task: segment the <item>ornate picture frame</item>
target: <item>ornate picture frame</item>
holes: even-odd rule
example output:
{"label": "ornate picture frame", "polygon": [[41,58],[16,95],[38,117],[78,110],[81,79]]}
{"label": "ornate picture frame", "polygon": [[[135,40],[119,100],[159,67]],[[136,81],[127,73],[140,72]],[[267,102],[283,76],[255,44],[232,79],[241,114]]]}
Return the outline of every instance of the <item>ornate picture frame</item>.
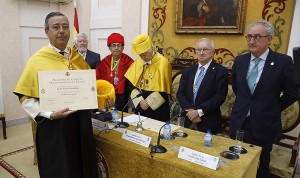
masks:
{"label": "ornate picture frame", "polygon": [[177,0],[176,7],[176,19],[175,24],[176,28],[175,33],[209,33],[213,34],[217,33],[226,34],[243,34],[244,29],[245,19],[247,0]]}

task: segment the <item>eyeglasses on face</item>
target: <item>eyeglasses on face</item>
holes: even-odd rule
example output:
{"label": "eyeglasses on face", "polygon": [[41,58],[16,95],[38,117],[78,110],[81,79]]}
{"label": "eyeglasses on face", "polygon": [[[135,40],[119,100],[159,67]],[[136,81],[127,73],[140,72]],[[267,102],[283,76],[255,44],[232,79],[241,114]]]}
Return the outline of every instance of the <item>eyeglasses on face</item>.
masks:
{"label": "eyeglasses on face", "polygon": [[150,53],[148,52],[144,52],[146,53],[141,53],[139,56],[142,58],[146,56],[148,56],[146,55]]}
{"label": "eyeglasses on face", "polygon": [[196,48],[195,51],[199,53],[202,51],[205,53],[209,52],[211,49],[207,48]]}
{"label": "eyeglasses on face", "polygon": [[151,47],[149,50],[143,53],[142,53],[138,55],[142,58],[148,55],[149,54],[153,54],[153,49]]}
{"label": "eyeglasses on face", "polygon": [[262,38],[264,37],[268,37],[270,35],[261,36],[263,35],[249,35],[245,36],[245,37],[247,41],[251,41],[252,38],[254,41],[258,41]]}
{"label": "eyeglasses on face", "polygon": [[122,48],[124,46],[121,44],[111,44],[110,47],[115,48]]}

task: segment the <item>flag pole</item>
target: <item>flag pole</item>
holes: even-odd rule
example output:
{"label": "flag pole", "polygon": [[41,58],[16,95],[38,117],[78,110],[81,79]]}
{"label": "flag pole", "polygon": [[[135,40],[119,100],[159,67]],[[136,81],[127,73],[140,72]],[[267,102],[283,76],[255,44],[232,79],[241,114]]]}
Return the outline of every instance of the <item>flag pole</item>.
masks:
{"label": "flag pole", "polygon": [[76,37],[79,32],[79,26],[78,19],[77,10],[76,6],[77,6],[76,0],[72,1],[74,2],[74,22],[73,35],[74,41]]}

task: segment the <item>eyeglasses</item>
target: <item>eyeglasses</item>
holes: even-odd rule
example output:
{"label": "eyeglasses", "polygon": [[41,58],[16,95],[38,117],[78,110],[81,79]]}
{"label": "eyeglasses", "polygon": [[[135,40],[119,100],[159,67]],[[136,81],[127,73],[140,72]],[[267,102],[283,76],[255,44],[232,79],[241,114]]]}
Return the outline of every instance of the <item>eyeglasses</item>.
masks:
{"label": "eyeglasses", "polygon": [[258,41],[262,38],[264,37],[268,37],[269,35],[262,36],[260,35],[249,35],[245,36],[245,37],[247,41],[251,41],[252,37],[254,41]]}
{"label": "eyeglasses", "polygon": [[204,52],[202,53],[206,53],[210,51],[212,49],[206,48],[196,48],[195,51],[199,53],[202,51]]}
{"label": "eyeglasses", "polygon": [[121,44],[111,44],[110,47],[115,48],[120,48],[124,46]]}
{"label": "eyeglasses", "polygon": [[144,52],[146,53],[142,53],[138,55],[142,58],[146,56],[146,55],[151,53],[148,52]]}
{"label": "eyeglasses", "polygon": [[154,54],[153,51],[153,49],[151,47],[149,50],[143,53],[142,53],[138,55],[142,58],[149,54]]}

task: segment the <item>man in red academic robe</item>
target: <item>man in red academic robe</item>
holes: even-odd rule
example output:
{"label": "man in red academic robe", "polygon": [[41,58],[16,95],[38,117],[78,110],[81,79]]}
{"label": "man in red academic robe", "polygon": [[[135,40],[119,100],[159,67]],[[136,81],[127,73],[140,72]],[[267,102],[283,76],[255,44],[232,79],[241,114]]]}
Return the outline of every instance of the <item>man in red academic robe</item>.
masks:
{"label": "man in red academic robe", "polygon": [[102,79],[107,81],[114,85],[116,95],[116,99],[115,106],[120,112],[123,109],[126,104],[128,100],[129,92],[126,86],[127,86],[126,78],[124,76],[127,70],[134,61],[133,59],[123,52],[124,48],[124,38],[121,34],[117,33],[112,33],[108,38],[107,43],[107,47],[108,45],[110,52],[111,50],[111,54],[105,57],[99,64],[96,69],[96,76],[97,80]]}

